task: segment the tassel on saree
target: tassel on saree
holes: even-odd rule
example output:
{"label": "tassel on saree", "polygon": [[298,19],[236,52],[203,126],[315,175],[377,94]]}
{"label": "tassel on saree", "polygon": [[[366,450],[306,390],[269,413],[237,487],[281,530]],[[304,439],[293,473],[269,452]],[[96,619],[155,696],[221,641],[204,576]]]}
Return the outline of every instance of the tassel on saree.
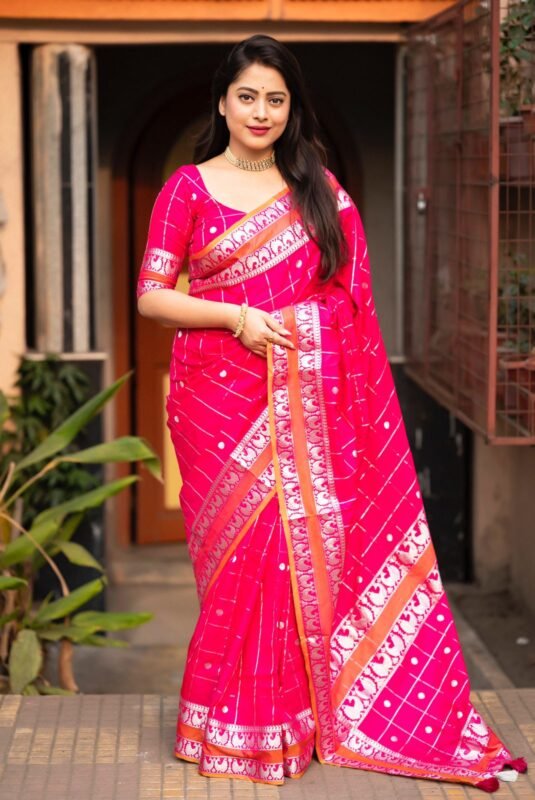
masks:
{"label": "tassel on saree", "polygon": [[[500,786],[499,779],[506,782],[515,782],[519,773],[525,773],[527,770],[527,763],[525,759],[520,757],[521,758],[514,759],[504,765],[504,769],[497,774],[497,777],[488,778],[474,785],[480,789],[488,793],[491,793],[499,790]],[[511,773],[509,777],[507,773]]]}

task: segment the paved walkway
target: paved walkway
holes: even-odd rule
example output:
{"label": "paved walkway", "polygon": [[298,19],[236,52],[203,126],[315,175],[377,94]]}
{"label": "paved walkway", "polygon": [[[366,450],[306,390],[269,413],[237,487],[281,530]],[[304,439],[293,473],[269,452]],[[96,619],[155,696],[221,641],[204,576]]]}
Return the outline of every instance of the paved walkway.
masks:
{"label": "paved walkway", "polygon": [[[140,627],[116,632],[113,637],[123,639],[131,645],[126,648],[100,648],[77,645],[74,651],[74,673],[81,691],[86,694],[143,694],[178,695],[182,679],[188,646],[198,617],[199,607],[192,566],[186,546],[174,544],[137,548],[110,554],[107,569],[111,585],[107,588],[107,609],[111,611],[150,611],[155,615],[152,621]],[[516,636],[523,634],[535,642],[535,625],[519,627],[509,613],[493,616],[490,627],[499,630],[492,644],[500,643],[500,663],[462,613],[456,602],[473,591],[465,584],[446,584],[446,590],[457,627],[472,688],[478,690],[511,688],[515,685],[526,687],[535,686],[535,668],[521,670],[520,683],[514,683],[501,664],[505,653],[509,662],[530,662],[530,647],[519,648],[515,643]],[[56,657],[53,652],[47,663],[47,677],[57,686]],[[488,596],[477,596],[477,601],[482,608],[489,605]]]}
{"label": "paved walkway", "polygon": [[[81,695],[69,697],[23,697],[15,695],[0,697],[0,798],[16,800],[251,800],[258,798],[273,800],[326,800],[458,800],[484,798],[484,792],[457,784],[401,778],[358,770],[321,765],[315,759],[301,780],[289,780],[280,788],[230,779],[208,779],[198,774],[196,765],[177,760],[172,753],[177,707],[177,697],[139,694]],[[525,756],[530,769],[514,783],[503,784],[493,797],[535,800],[535,689],[508,689],[473,691],[471,700],[517,756]]]}

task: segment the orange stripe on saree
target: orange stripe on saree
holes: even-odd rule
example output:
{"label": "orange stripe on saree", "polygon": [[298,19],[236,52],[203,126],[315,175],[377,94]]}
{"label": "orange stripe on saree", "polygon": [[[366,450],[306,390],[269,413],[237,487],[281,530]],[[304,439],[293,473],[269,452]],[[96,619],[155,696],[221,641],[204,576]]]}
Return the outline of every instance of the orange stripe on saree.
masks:
{"label": "orange stripe on saree", "polygon": [[494,787],[497,773],[513,756],[470,703],[470,686],[455,626],[437,567],[416,474],[373,301],[366,241],[358,212],[342,188],[337,189],[341,219],[351,256],[327,286],[317,280],[318,255],[285,195],[241,221],[192,258],[192,292],[210,299],[249,303],[265,309],[290,330],[296,350],[269,344],[267,363],[226,331],[178,331],[173,348],[172,389],[168,402],[169,423],[183,479],[181,500],[200,603],[200,615],[189,646],[180,695],[175,754],[198,764],[202,775],[234,777],[274,784],[302,775],[316,751],[321,763]]}

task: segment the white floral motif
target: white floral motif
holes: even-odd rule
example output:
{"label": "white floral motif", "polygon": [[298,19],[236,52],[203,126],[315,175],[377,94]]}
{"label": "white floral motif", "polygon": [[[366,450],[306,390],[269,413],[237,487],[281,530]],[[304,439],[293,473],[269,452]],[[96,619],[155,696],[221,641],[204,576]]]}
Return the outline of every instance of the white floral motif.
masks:
{"label": "white floral motif", "polygon": [[342,210],[351,206],[353,203],[348,193],[340,185],[337,190],[337,199],[338,209]]}
{"label": "white floral motif", "polygon": [[[191,703],[180,697],[175,753],[198,762],[202,772],[211,774],[240,775],[268,782],[281,782],[285,776],[297,775],[304,771],[311,761],[314,748],[315,723],[311,707],[304,709],[292,721],[270,726],[243,726],[227,723],[208,716],[209,708]],[[235,755],[225,754],[209,755],[203,751],[202,742],[186,737],[182,725],[195,728],[203,732],[203,740],[213,746],[237,751]],[[260,753],[264,751],[280,752],[280,760],[268,764],[252,756],[251,751]],[[287,756],[287,748],[298,743],[304,743],[303,752],[297,756]]]}
{"label": "white floral motif", "polygon": [[486,723],[475,709],[471,708],[465,723],[462,740],[454,755],[463,759],[475,759],[479,760],[486,751],[490,735],[489,729]]}
{"label": "white floral motif", "polygon": [[[190,294],[197,294],[208,289],[232,286],[261,273],[278,264],[310,240],[302,223],[298,218],[288,223],[284,230],[276,232],[265,242],[264,235],[271,225],[279,220],[290,211],[291,205],[290,195],[286,195],[244,221],[230,227],[223,237],[214,244],[207,252],[201,251],[201,255],[191,254],[189,260]],[[261,244],[253,252],[242,256],[241,249],[259,234],[263,234]]]}
{"label": "white floral motif", "polygon": [[190,537],[189,542],[190,555],[194,565],[198,596],[202,601],[212,576],[238,533],[256,511],[275,483],[273,465],[271,460],[258,477],[257,481],[249,490],[209,548],[204,549],[204,545],[219,514],[233,494],[241,479],[255,462],[264,455],[266,448],[271,448],[270,440],[265,436],[266,410],[259,417],[225,463],[202,504],[192,524],[195,535]]}
{"label": "white floral motif", "polygon": [[[274,345],[273,350],[273,373],[272,396],[279,466],[296,570],[301,611],[312,673],[317,711],[322,731],[322,753],[328,758],[336,748],[331,707],[328,667],[325,657],[325,644],[321,631],[319,604],[317,597],[307,521],[296,468],[287,379],[288,369],[287,347]],[[318,304],[307,302],[293,306],[298,332],[298,355],[300,366],[300,388],[306,409],[305,422],[308,453],[307,463],[322,533],[322,540],[329,565],[327,572],[334,581],[340,573],[343,530],[339,529],[338,517],[339,507],[335,494],[325,490],[324,476],[328,470],[329,453],[327,440],[316,433],[321,431],[323,422],[321,408],[323,400],[318,394],[319,374],[313,357],[316,347],[320,353],[319,327],[313,323]],[[282,323],[282,314],[277,311],[274,315]]]}
{"label": "white floral motif", "polygon": [[[267,448],[271,448],[271,443],[268,416],[268,410],[267,405],[245,436],[238,444],[231,453],[231,457],[246,470],[249,470]],[[272,488],[275,482],[272,461],[259,479],[265,480],[267,487]]]}
{"label": "white floral motif", "polygon": [[176,270],[176,266],[179,260],[176,255],[164,250],[157,248],[150,248],[145,251],[141,272],[146,271],[164,275],[168,277],[173,275]]}
{"label": "white floral motif", "polygon": [[[202,554],[198,553],[194,563],[195,575],[199,598],[203,599],[213,574],[221,563],[230,546],[239,532],[257,511],[265,497],[270,493],[267,483],[269,466],[250,489],[234,511],[214,542]],[[223,490],[223,503],[232,495]]]}
{"label": "white floral motif", "polygon": [[139,279],[136,290],[138,298],[144,293],[153,290],[157,289],[161,289],[163,285],[161,281],[152,280],[148,279]]}
{"label": "white floral motif", "polygon": [[227,259],[231,255],[251,237],[264,230],[290,211],[291,203],[290,196],[286,195],[250,217],[231,226],[220,239],[209,248],[209,253],[200,257],[195,253],[190,254],[190,274],[193,279],[206,277],[215,271],[219,271],[222,265]]}
{"label": "white floral motif", "polygon": [[[200,507],[192,524],[192,528],[195,532],[195,540],[190,543],[190,552],[193,560],[202,547],[207,533],[227,499],[232,494],[244,471],[249,469],[264,453],[266,448],[271,446],[267,417],[267,406],[249,429],[243,438],[234,449],[221,469],[210,490]],[[274,487],[274,477],[271,463],[258,478],[269,488]]]}
{"label": "white floral motif", "polygon": [[[442,763],[438,766],[430,761],[418,760],[382,745],[364,734],[355,726],[349,739],[344,742],[344,746],[348,749],[365,756],[373,762],[373,766],[362,765],[362,768],[399,775],[414,775],[414,769],[420,770],[425,769],[427,778],[442,780],[445,775],[460,776],[477,781],[493,776],[493,771],[490,764],[488,772],[483,773],[473,770],[466,766],[466,760],[459,758],[448,759],[448,764]],[[494,766],[510,760],[510,755],[506,749],[502,749],[493,760]],[[336,756],[336,764],[343,766],[354,766],[354,762],[350,759],[343,756]],[[398,769],[391,768],[393,763],[399,765]],[[387,764],[383,768],[382,763]],[[481,753],[478,758],[481,759]]]}
{"label": "white floral motif", "polygon": [[[442,593],[436,594],[431,604],[427,595],[430,583],[426,582],[417,590],[407,605],[405,613],[395,623],[386,638],[363,669],[359,677],[352,684],[349,691],[339,707],[338,712],[339,723],[343,726],[344,718],[351,726],[346,730],[350,737],[354,730],[353,726],[358,722],[360,724],[400,664],[413,641],[415,633],[425,621],[442,596]],[[411,633],[406,633],[409,619],[411,623]],[[346,650],[344,655],[346,660],[353,650]],[[427,602],[421,602],[425,596]],[[338,659],[342,658],[339,650]]]}

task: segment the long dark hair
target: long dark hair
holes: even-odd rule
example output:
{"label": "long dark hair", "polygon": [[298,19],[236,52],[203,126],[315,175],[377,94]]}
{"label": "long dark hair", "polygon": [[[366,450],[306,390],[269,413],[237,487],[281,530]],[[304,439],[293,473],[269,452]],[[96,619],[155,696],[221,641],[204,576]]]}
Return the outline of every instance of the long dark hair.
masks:
{"label": "long dark hair", "polygon": [[226,95],[229,85],[237,80],[242,71],[255,62],[274,68],[281,74],[290,92],[290,112],[286,128],[274,145],[277,165],[286,183],[291,189],[294,205],[299,209],[306,232],[321,250],[320,280],[327,282],[347,257],[347,245],[339,221],[336,198],[323,169],[326,159],[326,152],[318,133],[318,123],[309,98],[299,62],[286,46],[270,36],[257,34],[237,43],[223,60],[214,74],[211,91],[211,118],[197,138],[193,157],[195,163],[200,163],[223,152],[229,141],[229,132],[225,119],[219,112],[218,106],[221,97]]}

